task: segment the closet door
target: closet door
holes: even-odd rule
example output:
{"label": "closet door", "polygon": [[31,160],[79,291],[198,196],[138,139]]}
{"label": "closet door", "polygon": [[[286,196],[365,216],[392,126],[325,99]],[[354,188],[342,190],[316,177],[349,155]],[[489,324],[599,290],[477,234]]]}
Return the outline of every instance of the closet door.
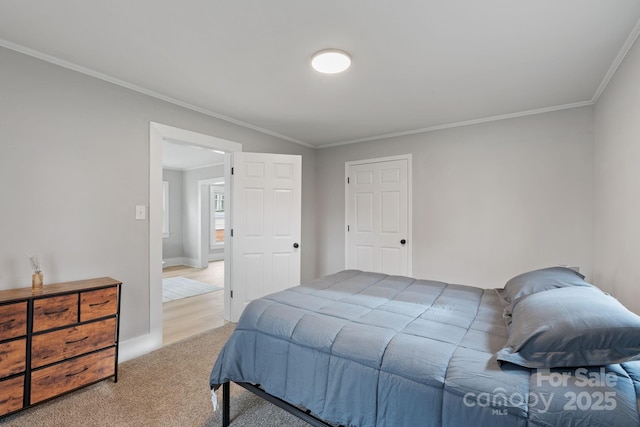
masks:
{"label": "closet door", "polygon": [[347,178],[346,201],[347,210],[346,257],[346,268],[356,269],[395,275],[410,275],[409,206],[409,182],[408,177],[409,159],[399,159],[365,163],[347,164]]}

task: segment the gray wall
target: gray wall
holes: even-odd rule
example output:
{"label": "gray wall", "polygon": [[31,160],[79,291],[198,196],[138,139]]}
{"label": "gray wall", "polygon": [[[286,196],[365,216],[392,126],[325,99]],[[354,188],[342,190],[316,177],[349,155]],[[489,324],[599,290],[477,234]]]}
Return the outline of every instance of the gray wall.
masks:
{"label": "gray wall", "polygon": [[4,48],[0,48],[0,141],[2,152],[0,156],[0,222],[3,226],[0,244],[0,290],[30,285],[31,270],[26,254],[36,253],[40,257],[46,283],[102,276],[111,276],[123,281],[121,339],[125,341],[149,333],[149,242],[148,221],[135,221],[135,205],[149,205],[149,122],[153,121],[241,143],[245,151],[299,154],[303,156],[303,241],[309,242],[302,251],[302,277],[307,279],[315,276],[315,251],[311,243],[315,236],[315,154],[313,150],[198,113]]}
{"label": "gray wall", "polygon": [[596,105],[595,112],[595,237],[595,276],[597,283],[614,295],[631,310],[640,314],[640,189],[640,43],[636,41]]}
{"label": "gray wall", "polygon": [[509,278],[523,271],[558,264],[578,265],[588,277],[592,270],[593,213],[593,157],[592,108],[587,107],[384,140],[322,149],[317,153],[318,209],[318,274],[327,274],[344,268],[345,221],[344,190],[344,162],[410,153],[413,158],[413,276],[487,287],[502,287]]}
{"label": "gray wall", "polygon": [[168,238],[163,238],[162,243],[163,259],[180,258],[184,257],[183,236],[183,171],[163,169],[163,180],[169,182],[169,228],[170,234]]}

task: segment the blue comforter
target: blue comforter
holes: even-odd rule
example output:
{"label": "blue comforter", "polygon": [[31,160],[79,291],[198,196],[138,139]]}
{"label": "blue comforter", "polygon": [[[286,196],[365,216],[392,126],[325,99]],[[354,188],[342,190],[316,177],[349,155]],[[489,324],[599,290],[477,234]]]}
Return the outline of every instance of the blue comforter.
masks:
{"label": "blue comforter", "polygon": [[503,306],[495,290],[348,270],[253,301],[245,310],[234,332],[219,355],[210,377],[210,385],[215,388],[228,381],[259,383],[265,391],[293,404],[305,407],[324,420],[348,426],[604,426],[639,426],[640,361],[592,368],[534,370],[510,364],[499,365],[494,354],[504,346],[508,332],[502,316]]}

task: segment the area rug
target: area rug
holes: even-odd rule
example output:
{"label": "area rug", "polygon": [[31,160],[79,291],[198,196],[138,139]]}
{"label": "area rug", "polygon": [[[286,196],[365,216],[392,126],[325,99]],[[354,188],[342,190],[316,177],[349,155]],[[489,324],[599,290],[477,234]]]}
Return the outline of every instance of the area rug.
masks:
{"label": "area rug", "polygon": [[162,279],[163,295],[163,302],[175,300],[194,296],[225,289],[222,287],[205,283],[186,278],[181,276]]}

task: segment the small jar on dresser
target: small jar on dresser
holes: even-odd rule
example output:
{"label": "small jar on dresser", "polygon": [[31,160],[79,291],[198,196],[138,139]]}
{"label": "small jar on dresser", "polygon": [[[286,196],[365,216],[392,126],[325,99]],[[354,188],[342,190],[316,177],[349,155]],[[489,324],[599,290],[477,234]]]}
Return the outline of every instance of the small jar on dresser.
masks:
{"label": "small jar on dresser", "polygon": [[46,285],[35,293],[31,287],[0,291],[0,417],[10,414],[102,380],[110,378],[117,382],[117,368],[121,288],[122,283],[110,277]]}

